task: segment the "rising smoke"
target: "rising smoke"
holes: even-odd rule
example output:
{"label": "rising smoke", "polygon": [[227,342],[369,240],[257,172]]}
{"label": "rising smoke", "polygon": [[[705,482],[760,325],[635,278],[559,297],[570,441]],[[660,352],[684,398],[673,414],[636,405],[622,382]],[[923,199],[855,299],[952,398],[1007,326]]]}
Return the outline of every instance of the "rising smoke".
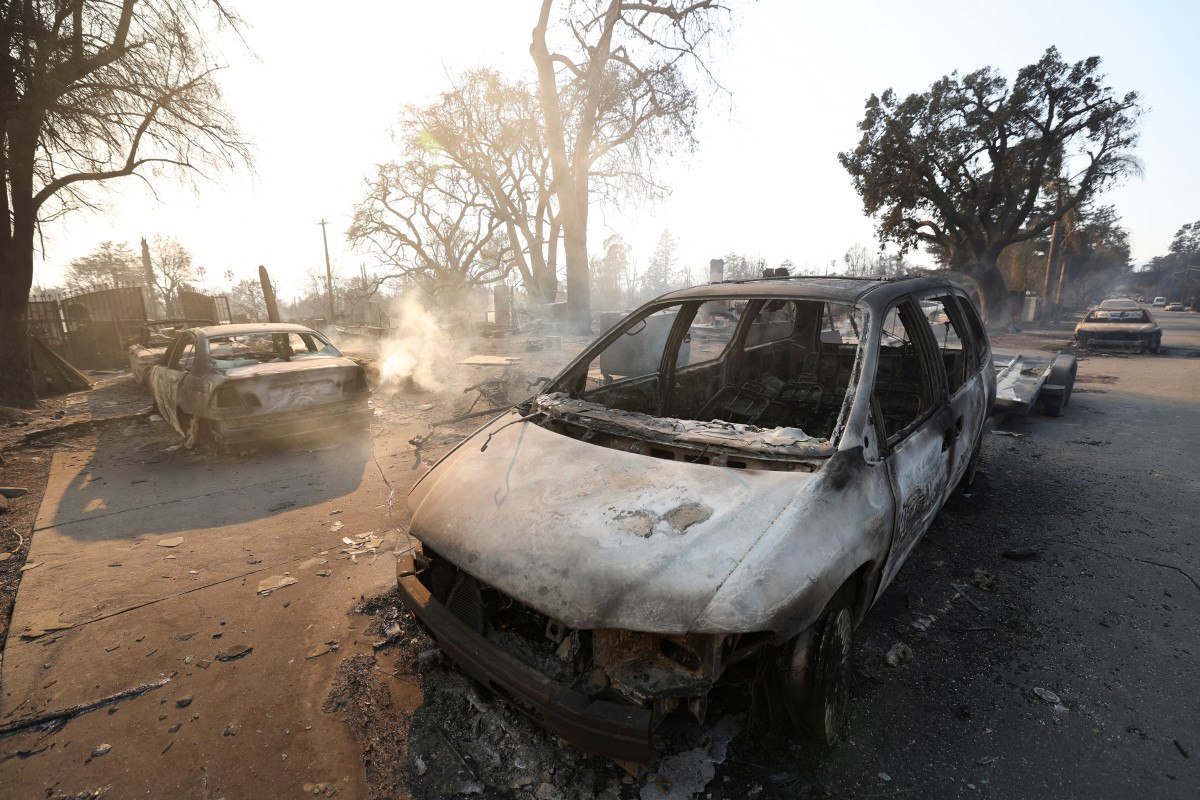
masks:
{"label": "rising smoke", "polygon": [[392,389],[441,392],[462,391],[457,385],[461,382],[463,369],[458,363],[470,354],[470,344],[466,336],[456,335],[455,330],[442,327],[435,313],[427,310],[423,296],[411,291],[398,299],[392,310],[392,318],[397,321],[393,334],[381,343],[378,363],[379,386]]}

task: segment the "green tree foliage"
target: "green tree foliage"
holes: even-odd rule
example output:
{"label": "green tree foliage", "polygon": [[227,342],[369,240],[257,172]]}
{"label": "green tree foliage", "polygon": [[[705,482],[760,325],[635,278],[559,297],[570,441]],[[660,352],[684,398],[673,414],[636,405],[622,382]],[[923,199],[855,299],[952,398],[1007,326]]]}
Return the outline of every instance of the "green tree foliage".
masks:
{"label": "green tree foliage", "polygon": [[128,244],[106,241],[99,244],[93,252],[87,255],[70,261],[66,272],[65,281],[67,288],[72,292],[84,292],[126,285],[143,284],[144,279],[139,259]]}
{"label": "green tree foliage", "polygon": [[1118,94],[1105,84],[1098,56],[1070,64],[1052,46],[1037,63],[1022,68],[1011,84],[990,66],[962,76],[955,72],[936,81],[927,91],[901,99],[892,89],[868,99],[857,148],[838,154],[870,214],[878,216],[880,238],[908,248],[920,244],[929,248],[949,266],[973,277],[980,285],[990,322],[1006,322],[1006,285],[996,263],[1004,247],[1039,236],[1059,219],[1136,168],[1132,154],[1140,112],[1137,93]]}
{"label": "green tree foliage", "polygon": [[207,0],[25,0],[0,3],[0,165],[6,188],[0,199],[0,370],[0,402],[28,405],[35,400],[30,364],[29,343],[23,320],[33,275],[34,243],[39,225],[93,202],[88,189],[97,182],[131,175],[190,174],[193,170],[225,167],[244,162],[248,154],[214,79],[214,58],[203,37],[215,27],[236,28],[239,22],[222,2]]}
{"label": "green tree foliage", "polygon": [[1065,218],[1067,230],[1064,236],[1062,270],[1059,278],[1060,288],[1053,293],[1057,304],[1066,308],[1086,306],[1091,300],[1099,300],[1129,280],[1132,271],[1131,252],[1128,232],[1121,224],[1121,219],[1111,205],[1093,207],[1089,204],[1078,209],[1078,213]]}
{"label": "green tree foliage", "polygon": [[1153,291],[1173,301],[1177,300],[1193,307],[1200,305],[1200,220],[1181,226],[1175,234],[1166,254],[1152,259],[1141,276],[1146,285],[1154,287]]}

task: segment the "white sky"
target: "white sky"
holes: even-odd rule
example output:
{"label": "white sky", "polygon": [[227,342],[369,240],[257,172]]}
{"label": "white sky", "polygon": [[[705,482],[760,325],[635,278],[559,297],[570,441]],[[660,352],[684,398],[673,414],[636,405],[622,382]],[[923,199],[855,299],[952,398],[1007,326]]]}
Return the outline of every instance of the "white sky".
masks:
{"label": "white sky", "polygon": [[[612,231],[631,241],[640,268],[665,227],[680,241],[679,258],[700,276],[709,259],[734,251],[821,269],[857,243],[875,247],[874,230],[835,155],[858,142],[857,124],[868,96],[893,86],[900,95],[923,90],[941,75],[993,65],[1009,78],[1053,44],[1071,61],[1098,54],[1115,90],[1141,92],[1146,108],[1139,154],[1146,173],[1108,194],[1131,233],[1135,263],[1165,252],[1177,227],[1200,218],[1200,161],[1195,154],[1200,126],[1200,43],[1200,2],[1108,2],[1104,0],[888,3],[882,0],[816,4],[785,0],[742,2],[712,70],[730,93],[705,100],[697,152],[661,172],[674,189],[671,198],[654,206],[592,209],[592,251]],[[367,173],[395,152],[387,135],[403,104],[428,102],[449,86],[449,77],[475,66],[493,66],[512,78],[533,78],[528,48],[538,0],[358,0],[334,5],[308,1],[285,4],[251,0],[235,4],[253,25],[246,37],[258,60],[231,46],[223,81],[229,104],[256,147],[256,174],[225,175],[190,190],[158,183],[156,200],[136,178],[109,184],[107,213],[80,213],[46,230],[46,257],[35,266],[35,285],[57,285],[68,262],[107,240],[130,242],[157,234],[177,236],[217,287],[225,270],[250,278],[265,263],[285,298],[301,293],[306,270],[323,269],[320,219],[327,220],[333,266],[348,275],[371,258],[351,251],[343,237]]]}

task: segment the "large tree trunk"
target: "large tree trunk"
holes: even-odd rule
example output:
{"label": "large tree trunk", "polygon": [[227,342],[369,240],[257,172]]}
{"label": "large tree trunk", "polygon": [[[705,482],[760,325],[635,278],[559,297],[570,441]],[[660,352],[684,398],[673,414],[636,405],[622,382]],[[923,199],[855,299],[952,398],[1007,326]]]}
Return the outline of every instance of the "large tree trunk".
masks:
{"label": "large tree trunk", "polygon": [[988,253],[977,254],[969,263],[961,264],[958,268],[978,283],[983,316],[990,330],[1006,330],[1012,323],[1013,312],[1010,301],[1009,290],[1003,274],[999,268],[996,257]]}
{"label": "large tree trunk", "polygon": [[35,215],[32,188],[37,122],[22,114],[9,120],[9,170],[12,205],[10,210],[11,222],[5,221],[7,228],[0,237],[0,404],[33,407],[37,401],[30,361],[30,345],[25,318],[33,274]]}
{"label": "large tree trunk", "polygon": [[587,248],[587,206],[586,200],[582,203],[576,203],[572,214],[563,213],[563,236],[566,261],[566,280],[568,323],[571,333],[586,334],[591,333],[590,272]]}

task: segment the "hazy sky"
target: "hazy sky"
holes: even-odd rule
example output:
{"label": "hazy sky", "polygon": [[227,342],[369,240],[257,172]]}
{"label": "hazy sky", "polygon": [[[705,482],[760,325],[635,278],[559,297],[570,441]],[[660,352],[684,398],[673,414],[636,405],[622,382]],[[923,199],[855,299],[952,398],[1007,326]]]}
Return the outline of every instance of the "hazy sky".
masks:
{"label": "hazy sky", "polygon": [[[670,199],[653,206],[592,209],[592,250],[612,231],[632,241],[640,268],[665,227],[678,238],[681,260],[697,269],[731,250],[822,269],[856,243],[874,247],[874,230],[835,155],[854,146],[866,97],[892,87],[900,94],[920,91],[949,71],[994,66],[1009,78],[1055,44],[1070,62],[1098,54],[1115,90],[1141,92],[1146,109],[1139,152],[1146,174],[1107,194],[1130,231],[1136,263],[1165,251],[1177,227],[1200,218],[1200,44],[1200,2],[1174,2],[883,2],[805,3],[785,0],[735,1],[734,27],[716,53],[712,69],[727,91],[705,98],[697,151],[660,172],[674,190]],[[324,269],[319,220],[326,219],[334,268],[350,274],[372,259],[349,249],[343,237],[372,165],[393,156],[388,130],[406,103],[426,103],[449,86],[449,78],[475,66],[491,66],[514,78],[533,78],[528,48],[538,0],[361,0],[340,3],[235,1],[252,26],[245,36],[257,59],[230,45],[222,80],[231,107],[256,147],[256,174],[225,175],[190,190],[159,183],[155,199],[136,178],[109,184],[108,212],[79,214],[47,229],[45,258],[36,264],[35,283],[57,285],[67,261],[91,251],[103,239],[136,243],[140,236],[175,235],[219,285],[224,270],[252,278],[259,263],[267,265],[286,298],[300,293],[306,270]]]}

